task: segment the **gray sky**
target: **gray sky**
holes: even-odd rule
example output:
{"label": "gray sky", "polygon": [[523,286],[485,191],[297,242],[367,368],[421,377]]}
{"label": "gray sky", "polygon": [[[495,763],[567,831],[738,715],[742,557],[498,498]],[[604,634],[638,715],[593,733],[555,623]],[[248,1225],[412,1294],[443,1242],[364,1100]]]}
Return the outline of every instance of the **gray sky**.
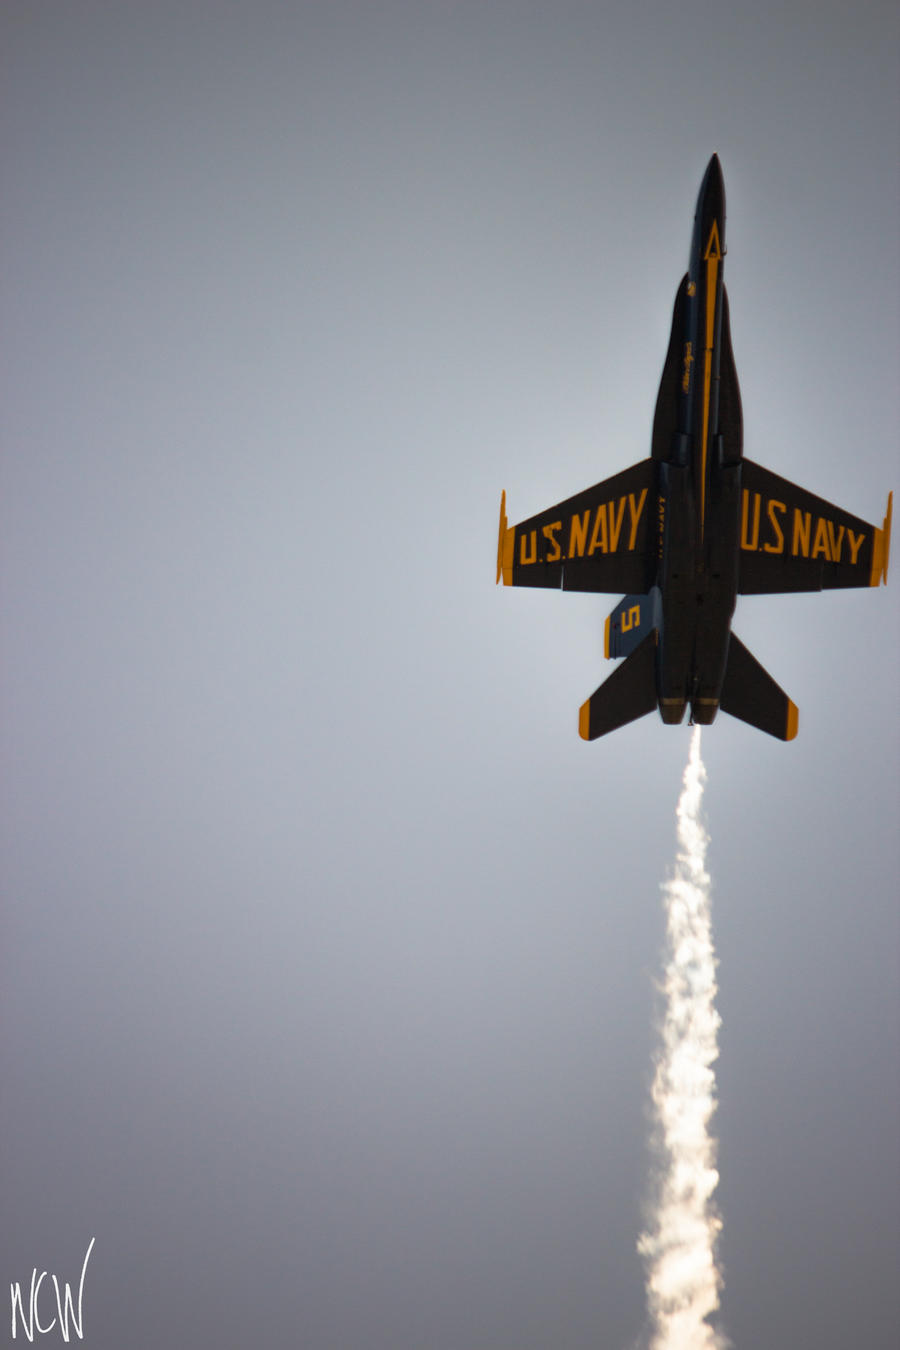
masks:
{"label": "gray sky", "polygon": [[[650,717],[593,746],[577,737],[577,707],[603,678],[602,621],[617,599],[493,588],[500,488],[515,521],[643,457],[700,178],[713,149],[721,156],[728,200],[728,284],[748,456],[877,523],[898,472],[898,11],[886,1],[747,5],[453,3],[7,0],[0,13],[2,476],[0,545],[3,960],[0,1288],[45,1268],[74,1283],[93,1235],[84,1299],[85,1344],[459,1350],[629,1350],[643,1335],[643,1272],[635,1249],[648,1182],[647,1117],[663,927],[659,889],[674,852],[674,808],[690,736]],[[898,1324],[898,823],[900,587],[896,567],[887,591],[740,600],[733,627],[800,707],[800,737],[785,746],[723,716],[704,737],[721,1008],[720,1143],[724,1325],[738,1347],[893,1348]]]}

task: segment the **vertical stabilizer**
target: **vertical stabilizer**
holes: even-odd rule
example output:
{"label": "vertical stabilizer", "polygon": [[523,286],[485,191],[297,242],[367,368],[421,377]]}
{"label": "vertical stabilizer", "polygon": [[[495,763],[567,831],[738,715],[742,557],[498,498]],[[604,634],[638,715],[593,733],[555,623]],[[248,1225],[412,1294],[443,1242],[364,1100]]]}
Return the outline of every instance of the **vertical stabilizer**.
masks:
{"label": "vertical stabilizer", "polygon": [[604,655],[608,658],[618,658],[631,655],[644,639],[650,630],[661,626],[661,598],[659,588],[653,587],[648,595],[628,595],[618,604],[606,620],[604,634]]}

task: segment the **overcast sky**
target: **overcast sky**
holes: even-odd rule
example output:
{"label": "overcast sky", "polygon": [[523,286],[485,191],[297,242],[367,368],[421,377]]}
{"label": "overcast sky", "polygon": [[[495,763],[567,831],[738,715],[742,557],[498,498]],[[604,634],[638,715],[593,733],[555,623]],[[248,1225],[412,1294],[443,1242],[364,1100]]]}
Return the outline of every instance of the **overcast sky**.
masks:
{"label": "overcast sky", "polygon": [[[650,717],[590,746],[577,737],[578,706],[603,678],[602,622],[618,598],[493,587],[500,488],[516,521],[644,457],[700,179],[713,150],[722,158],[728,209],[727,282],[748,456],[876,524],[899,477],[898,9],[887,0],[706,4],[365,0],[7,0],[0,11],[0,272],[2,476],[0,535],[2,982],[0,1290],[45,1269],[76,1284],[89,1239],[83,1338],[92,1348],[300,1346],[305,1350],[632,1350],[645,1333],[644,1274],[635,1248],[649,1187],[648,1108],[663,933],[660,887],[675,852],[674,810],[690,735]],[[718,1071],[724,1324],[738,1350],[893,1350],[900,1316],[900,990],[898,960],[900,572],[885,590],[739,600],[733,628],[800,707],[799,739],[786,746],[724,716],[703,735],[722,1025]]]}

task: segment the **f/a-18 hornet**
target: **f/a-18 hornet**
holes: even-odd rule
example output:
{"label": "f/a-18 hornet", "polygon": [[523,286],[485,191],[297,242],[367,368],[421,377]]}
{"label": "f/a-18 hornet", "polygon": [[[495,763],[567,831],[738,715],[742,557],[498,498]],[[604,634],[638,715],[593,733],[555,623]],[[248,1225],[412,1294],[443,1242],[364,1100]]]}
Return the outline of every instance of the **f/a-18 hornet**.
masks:
{"label": "f/a-18 hornet", "polygon": [[627,658],[580,708],[579,731],[584,740],[594,739],[658,708],[664,724],[681,724],[688,704],[693,723],[711,724],[720,709],[782,740],[792,740],[798,729],[798,709],[730,629],[737,595],[874,586],[887,579],[892,493],[881,529],[869,524],[743,457],[741,403],[730,335],[728,300],[722,277],[725,249],[725,195],[719,159],[713,154],[702,182],[695,216],[689,268],[677,291],[671,333],[653,420],[651,457],[511,527],[507,522],[505,492],[501,499],[497,576],[504,584],[593,592],[628,592],[605,621],[605,655]]}

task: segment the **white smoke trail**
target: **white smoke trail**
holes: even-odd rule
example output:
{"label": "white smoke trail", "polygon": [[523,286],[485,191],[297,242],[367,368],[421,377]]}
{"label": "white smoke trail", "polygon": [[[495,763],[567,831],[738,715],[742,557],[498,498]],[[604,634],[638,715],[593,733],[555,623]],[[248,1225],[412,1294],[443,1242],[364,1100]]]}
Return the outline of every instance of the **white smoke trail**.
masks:
{"label": "white smoke trail", "polygon": [[721,1022],[714,1005],[716,960],[712,940],[710,912],[710,879],[706,869],[707,835],[700,818],[705,774],[700,751],[700,726],[694,728],[677,811],[678,852],[674,874],[663,886],[668,942],[662,1046],[652,1088],[661,1170],[648,1229],[639,1238],[638,1249],[646,1261],[647,1306],[653,1326],[651,1350],[723,1350],[731,1343],[706,1320],[718,1310],[722,1279],[715,1260],[716,1240],[722,1224],[712,1199],[719,1179],[715,1164],[716,1144],[709,1130],[716,1103],[714,1065],[718,1055],[717,1034]]}

